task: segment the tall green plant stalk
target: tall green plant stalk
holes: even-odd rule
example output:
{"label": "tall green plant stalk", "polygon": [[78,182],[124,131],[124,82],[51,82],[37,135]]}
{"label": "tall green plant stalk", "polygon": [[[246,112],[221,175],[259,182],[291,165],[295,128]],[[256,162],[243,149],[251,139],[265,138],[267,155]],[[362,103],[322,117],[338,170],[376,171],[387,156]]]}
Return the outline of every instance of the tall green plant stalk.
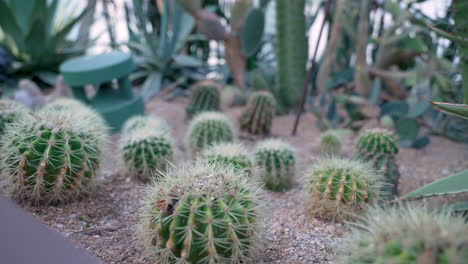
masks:
{"label": "tall green plant stalk", "polygon": [[356,91],[361,95],[366,97],[370,95],[371,85],[367,69],[366,58],[366,51],[368,39],[369,31],[369,0],[361,0],[360,11],[360,15],[358,29],[357,59],[356,65],[355,78],[355,83]]}

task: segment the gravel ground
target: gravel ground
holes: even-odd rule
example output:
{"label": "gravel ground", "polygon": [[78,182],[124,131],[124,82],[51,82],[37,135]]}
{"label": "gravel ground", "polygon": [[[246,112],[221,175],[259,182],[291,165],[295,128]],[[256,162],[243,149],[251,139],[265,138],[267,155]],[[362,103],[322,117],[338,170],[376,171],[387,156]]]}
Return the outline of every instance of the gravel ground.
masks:
{"label": "gravel ground", "polygon": [[[142,184],[124,174],[119,167],[118,157],[109,154],[101,174],[97,181],[96,191],[89,197],[67,205],[43,207],[21,206],[34,214],[37,218],[75,243],[105,263],[149,263],[145,258],[135,235],[138,219],[138,212],[143,188]],[[281,137],[296,147],[299,158],[295,187],[290,191],[282,193],[267,192],[264,243],[257,259],[259,263],[333,263],[334,252],[346,230],[343,224],[326,222],[306,215],[304,211],[305,193],[300,183],[307,165],[317,158],[317,148],[320,133],[316,127],[313,115],[304,115],[297,136],[292,138],[289,134],[294,120],[293,116],[283,116],[275,119],[272,136]],[[468,145],[457,144],[441,137],[432,137],[432,143],[424,150],[402,149],[398,157],[401,173],[400,192],[404,193],[433,180],[468,168]],[[183,145],[183,139],[186,127],[184,111],[185,99],[179,98],[174,102],[169,103],[159,99],[154,100],[147,105],[147,113],[159,115],[167,119],[172,126],[178,147],[177,159],[180,163],[188,158]],[[344,137],[344,155],[350,156],[354,153],[353,144],[355,136]],[[236,121],[241,112],[242,108],[233,108],[225,112]],[[432,204],[440,204],[448,199],[442,198],[430,199]],[[242,137],[249,147],[256,139]],[[6,195],[4,185],[0,189],[0,195]],[[114,135],[112,141],[117,144],[119,135]]]}

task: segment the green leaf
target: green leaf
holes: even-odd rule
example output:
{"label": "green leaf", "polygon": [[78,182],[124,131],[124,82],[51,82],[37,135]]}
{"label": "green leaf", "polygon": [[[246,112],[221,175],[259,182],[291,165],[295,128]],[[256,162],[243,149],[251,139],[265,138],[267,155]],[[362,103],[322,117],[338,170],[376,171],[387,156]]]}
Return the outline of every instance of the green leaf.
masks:
{"label": "green leaf", "polygon": [[426,112],[430,105],[430,104],[428,101],[424,100],[420,100],[413,108],[412,106],[408,114],[409,119],[410,118],[416,118],[420,116]]}
{"label": "green leaf", "polygon": [[419,188],[408,193],[403,196],[402,195],[402,199],[416,199],[433,196],[440,195],[461,193],[464,192],[468,192],[468,169],[459,173],[451,175],[441,179],[439,179]]}
{"label": "green leaf", "polygon": [[162,73],[158,72],[155,72],[148,76],[148,77],[145,81],[142,88],[142,95],[145,102],[147,101],[162,90]]}
{"label": "green leaf", "polygon": [[468,119],[468,105],[464,104],[456,104],[440,102],[435,102],[428,99],[424,98],[426,100],[430,103],[438,110],[445,113],[456,116],[461,118]]}
{"label": "green leaf", "polygon": [[248,57],[253,55],[257,51],[261,44],[263,37],[264,30],[265,24],[265,19],[263,10],[259,8],[251,8],[246,17],[244,25],[240,33],[241,45],[243,53]]}
{"label": "green leaf", "polygon": [[23,40],[23,33],[21,29],[16,20],[15,16],[13,12],[8,5],[4,1],[0,1],[0,27],[5,35],[9,36],[15,40],[15,43],[21,51],[23,48],[25,44]]}
{"label": "green leaf", "polygon": [[400,140],[412,140],[410,141],[416,140],[417,137],[419,132],[419,128],[420,128],[418,123],[415,119],[405,118],[400,118],[396,121],[395,126],[395,128]]}

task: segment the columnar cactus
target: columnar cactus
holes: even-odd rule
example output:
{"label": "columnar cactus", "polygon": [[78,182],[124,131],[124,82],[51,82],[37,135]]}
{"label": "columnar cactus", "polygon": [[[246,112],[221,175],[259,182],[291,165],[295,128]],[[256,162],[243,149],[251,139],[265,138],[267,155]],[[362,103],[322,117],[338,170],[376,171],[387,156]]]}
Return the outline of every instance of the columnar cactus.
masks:
{"label": "columnar cactus", "polygon": [[75,116],[68,111],[57,111],[44,109],[34,113],[22,116],[14,123],[9,126],[2,140],[2,150],[0,154],[1,161],[11,181],[12,193],[15,198],[30,201],[34,203],[53,203],[72,200],[85,194],[91,187],[101,160],[101,156],[107,135],[102,133],[105,129],[100,127],[100,123],[93,123],[88,116]]}
{"label": "columnar cactus", "polygon": [[143,232],[143,239],[148,256],[156,263],[248,263],[255,256],[257,244],[256,242],[259,231],[261,190],[252,181],[253,179],[237,172],[231,167],[225,167],[200,161],[194,164],[188,164],[179,169],[173,168],[169,170],[163,180],[148,187],[141,224]]}
{"label": "columnar cactus", "polygon": [[328,132],[323,133],[320,138],[320,151],[325,154],[332,155],[336,155],[340,153],[341,151],[341,141],[335,132],[331,131],[326,131]]}
{"label": "columnar cactus", "polygon": [[205,149],[202,153],[202,158],[209,163],[215,163],[221,166],[232,166],[235,170],[251,175],[253,171],[253,163],[250,155],[246,148],[240,144],[225,142],[221,142]]}
{"label": "columnar cactus", "polygon": [[388,130],[380,129],[373,129],[365,132],[359,139],[357,144],[357,148],[359,152],[358,157],[359,158],[365,161],[371,162],[376,169],[383,171],[385,185],[382,187],[383,195],[384,200],[391,200],[398,195],[398,185],[400,176],[397,164],[395,158],[395,156],[399,151],[396,137]]}
{"label": "columnar cactus", "polygon": [[0,135],[3,135],[5,127],[9,124],[14,122],[20,115],[23,115],[27,113],[27,108],[21,104],[17,102],[9,100],[0,100]]}
{"label": "columnar cactus", "polygon": [[220,142],[232,142],[235,138],[234,126],[229,118],[224,114],[217,112],[205,112],[198,115],[190,122],[185,141],[187,148],[193,156],[204,148],[213,144]]}
{"label": "columnar cactus", "polygon": [[323,157],[312,166],[307,176],[308,202],[308,210],[312,215],[316,215],[328,219],[341,220],[353,217],[350,213],[358,213],[369,204],[379,201],[381,184],[381,175],[373,168],[371,164],[358,161],[335,157]]}
{"label": "columnar cactus", "polygon": [[459,264],[468,263],[468,229],[462,217],[451,216],[450,213],[438,213],[423,207],[405,206],[403,207],[393,207],[384,209],[374,208],[368,211],[367,215],[359,225],[355,225],[350,235],[345,241],[345,248],[340,257],[341,263],[349,264],[360,263],[395,263],[416,264],[420,263],[429,264]]}
{"label": "columnar cactus", "polygon": [[122,134],[128,134],[132,132],[130,131],[137,130],[143,128],[150,128],[154,130],[159,133],[170,133],[170,127],[167,121],[161,118],[156,116],[142,115],[138,115],[132,117],[125,122],[122,129]]}
{"label": "columnar cactus", "polygon": [[295,150],[287,143],[278,139],[267,139],[258,143],[254,151],[255,164],[259,170],[259,174],[264,183],[266,188],[275,191],[281,191],[289,189],[291,187],[294,175],[295,174],[296,158]]}
{"label": "columnar cactus", "polygon": [[203,82],[196,85],[192,88],[192,93],[186,111],[187,118],[190,119],[201,112],[206,111],[220,111],[220,93],[219,89],[216,84],[210,84],[210,82]]}
{"label": "columnar cactus", "polygon": [[252,94],[248,102],[247,107],[240,118],[240,124],[241,130],[254,134],[261,134],[266,135],[270,133],[271,128],[276,109],[276,102],[273,96],[270,92],[264,91],[259,91]]}

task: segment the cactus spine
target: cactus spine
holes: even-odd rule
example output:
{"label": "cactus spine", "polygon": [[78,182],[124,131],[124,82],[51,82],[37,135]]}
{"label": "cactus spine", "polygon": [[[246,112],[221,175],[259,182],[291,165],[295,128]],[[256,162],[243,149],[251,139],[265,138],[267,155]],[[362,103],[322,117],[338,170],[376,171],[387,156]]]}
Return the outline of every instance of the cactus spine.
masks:
{"label": "cactus spine", "polygon": [[185,139],[186,147],[193,156],[206,147],[221,142],[232,142],[235,138],[234,126],[229,118],[224,114],[217,112],[205,112],[198,115],[190,122]]}
{"label": "cactus spine", "polygon": [[339,138],[335,132],[331,131],[326,131],[328,132],[323,133],[320,138],[320,152],[321,152],[328,155],[338,155],[341,151],[341,142]]}
{"label": "cactus spine", "polygon": [[278,86],[279,98],[285,99],[281,103],[288,107],[297,105],[301,95],[301,90],[305,82],[307,58],[308,52],[306,35],[305,0],[276,0],[276,24],[277,50],[278,79],[277,82]]}
{"label": "cactus spine", "polygon": [[186,109],[186,114],[188,119],[192,118],[199,113],[205,111],[216,111],[220,110],[220,93],[219,89],[215,83],[205,81],[197,84],[192,88],[192,92],[189,103]]}
{"label": "cactus spine", "polygon": [[73,116],[69,111],[59,111],[44,109],[35,113],[22,116],[18,121],[9,126],[2,140],[1,160],[11,182],[13,196],[18,199],[30,201],[34,203],[53,203],[72,200],[85,194],[91,187],[101,160],[101,156],[107,135],[102,133],[106,129],[101,127],[99,123],[92,123],[92,117],[84,115]]}
{"label": "cactus spine", "polygon": [[202,153],[202,158],[209,163],[215,163],[221,166],[232,166],[237,171],[245,173],[248,175],[251,175],[253,171],[253,163],[249,153],[246,151],[245,147],[240,144],[224,142],[221,142],[205,149]]}
{"label": "cactus spine", "polygon": [[390,131],[382,129],[373,129],[365,132],[359,139],[357,144],[357,148],[359,152],[358,158],[365,161],[371,162],[375,168],[382,171],[384,175],[384,179],[385,185],[382,187],[383,195],[384,200],[391,200],[398,195],[398,186],[400,174],[396,163],[395,156],[399,151],[396,138]]}
{"label": "cactus spine", "polygon": [[274,98],[270,92],[264,91],[260,91],[253,93],[249,99],[247,107],[240,118],[240,122],[241,130],[254,134],[261,134],[266,135],[270,133],[271,128],[273,120],[275,113],[276,102]]}
{"label": "cactus spine", "polygon": [[371,204],[379,200],[381,183],[380,180],[381,176],[378,171],[374,170],[371,164],[365,163],[358,161],[335,157],[322,157],[312,167],[307,177],[307,186],[309,195],[308,210],[311,214],[319,216],[328,219],[334,219],[341,220],[353,217],[348,213],[359,213],[367,204]]}
{"label": "cactus spine", "polygon": [[288,144],[278,139],[268,139],[258,143],[254,151],[255,163],[259,170],[260,176],[265,184],[265,187],[274,191],[281,191],[289,189],[291,187],[294,175],[295,174],[296,158],[295,150]]}
{"label": "cactus spine", "polygon": [[468,229],[462,217],[451,216],[449,212],[439,213],[432,211],[425,207],[403,206],[404,207],[378,208],[372,208],[359,225],[355,225],[350,235],[345,241],[347,250],[342,252],[341,263],[349,264],[356,263],[400,263],[415,264],[419,263],[430,264],[457,264],[468,263]]}
{"label": "cactus spine", "polygon": [[149,256],[157,263],[248,263],[255,253],[259,222],[261,219],[259,210],[261,193],[256,184],[252,184],[252,179],[236,172],[232,169],[200,161],[195,164],[188,164],[179,169],[170,169],[163,181],[156,183],[148,188],[141,225],[144,231],[142,236]]}
{"label": "cactus spine", "polygon": [[3,135],[6,126],[9,124],[13,123],[18,117],[27,113],[27,109],[21,104],[14,101],[8,100],[0,100],[0,135]]}

